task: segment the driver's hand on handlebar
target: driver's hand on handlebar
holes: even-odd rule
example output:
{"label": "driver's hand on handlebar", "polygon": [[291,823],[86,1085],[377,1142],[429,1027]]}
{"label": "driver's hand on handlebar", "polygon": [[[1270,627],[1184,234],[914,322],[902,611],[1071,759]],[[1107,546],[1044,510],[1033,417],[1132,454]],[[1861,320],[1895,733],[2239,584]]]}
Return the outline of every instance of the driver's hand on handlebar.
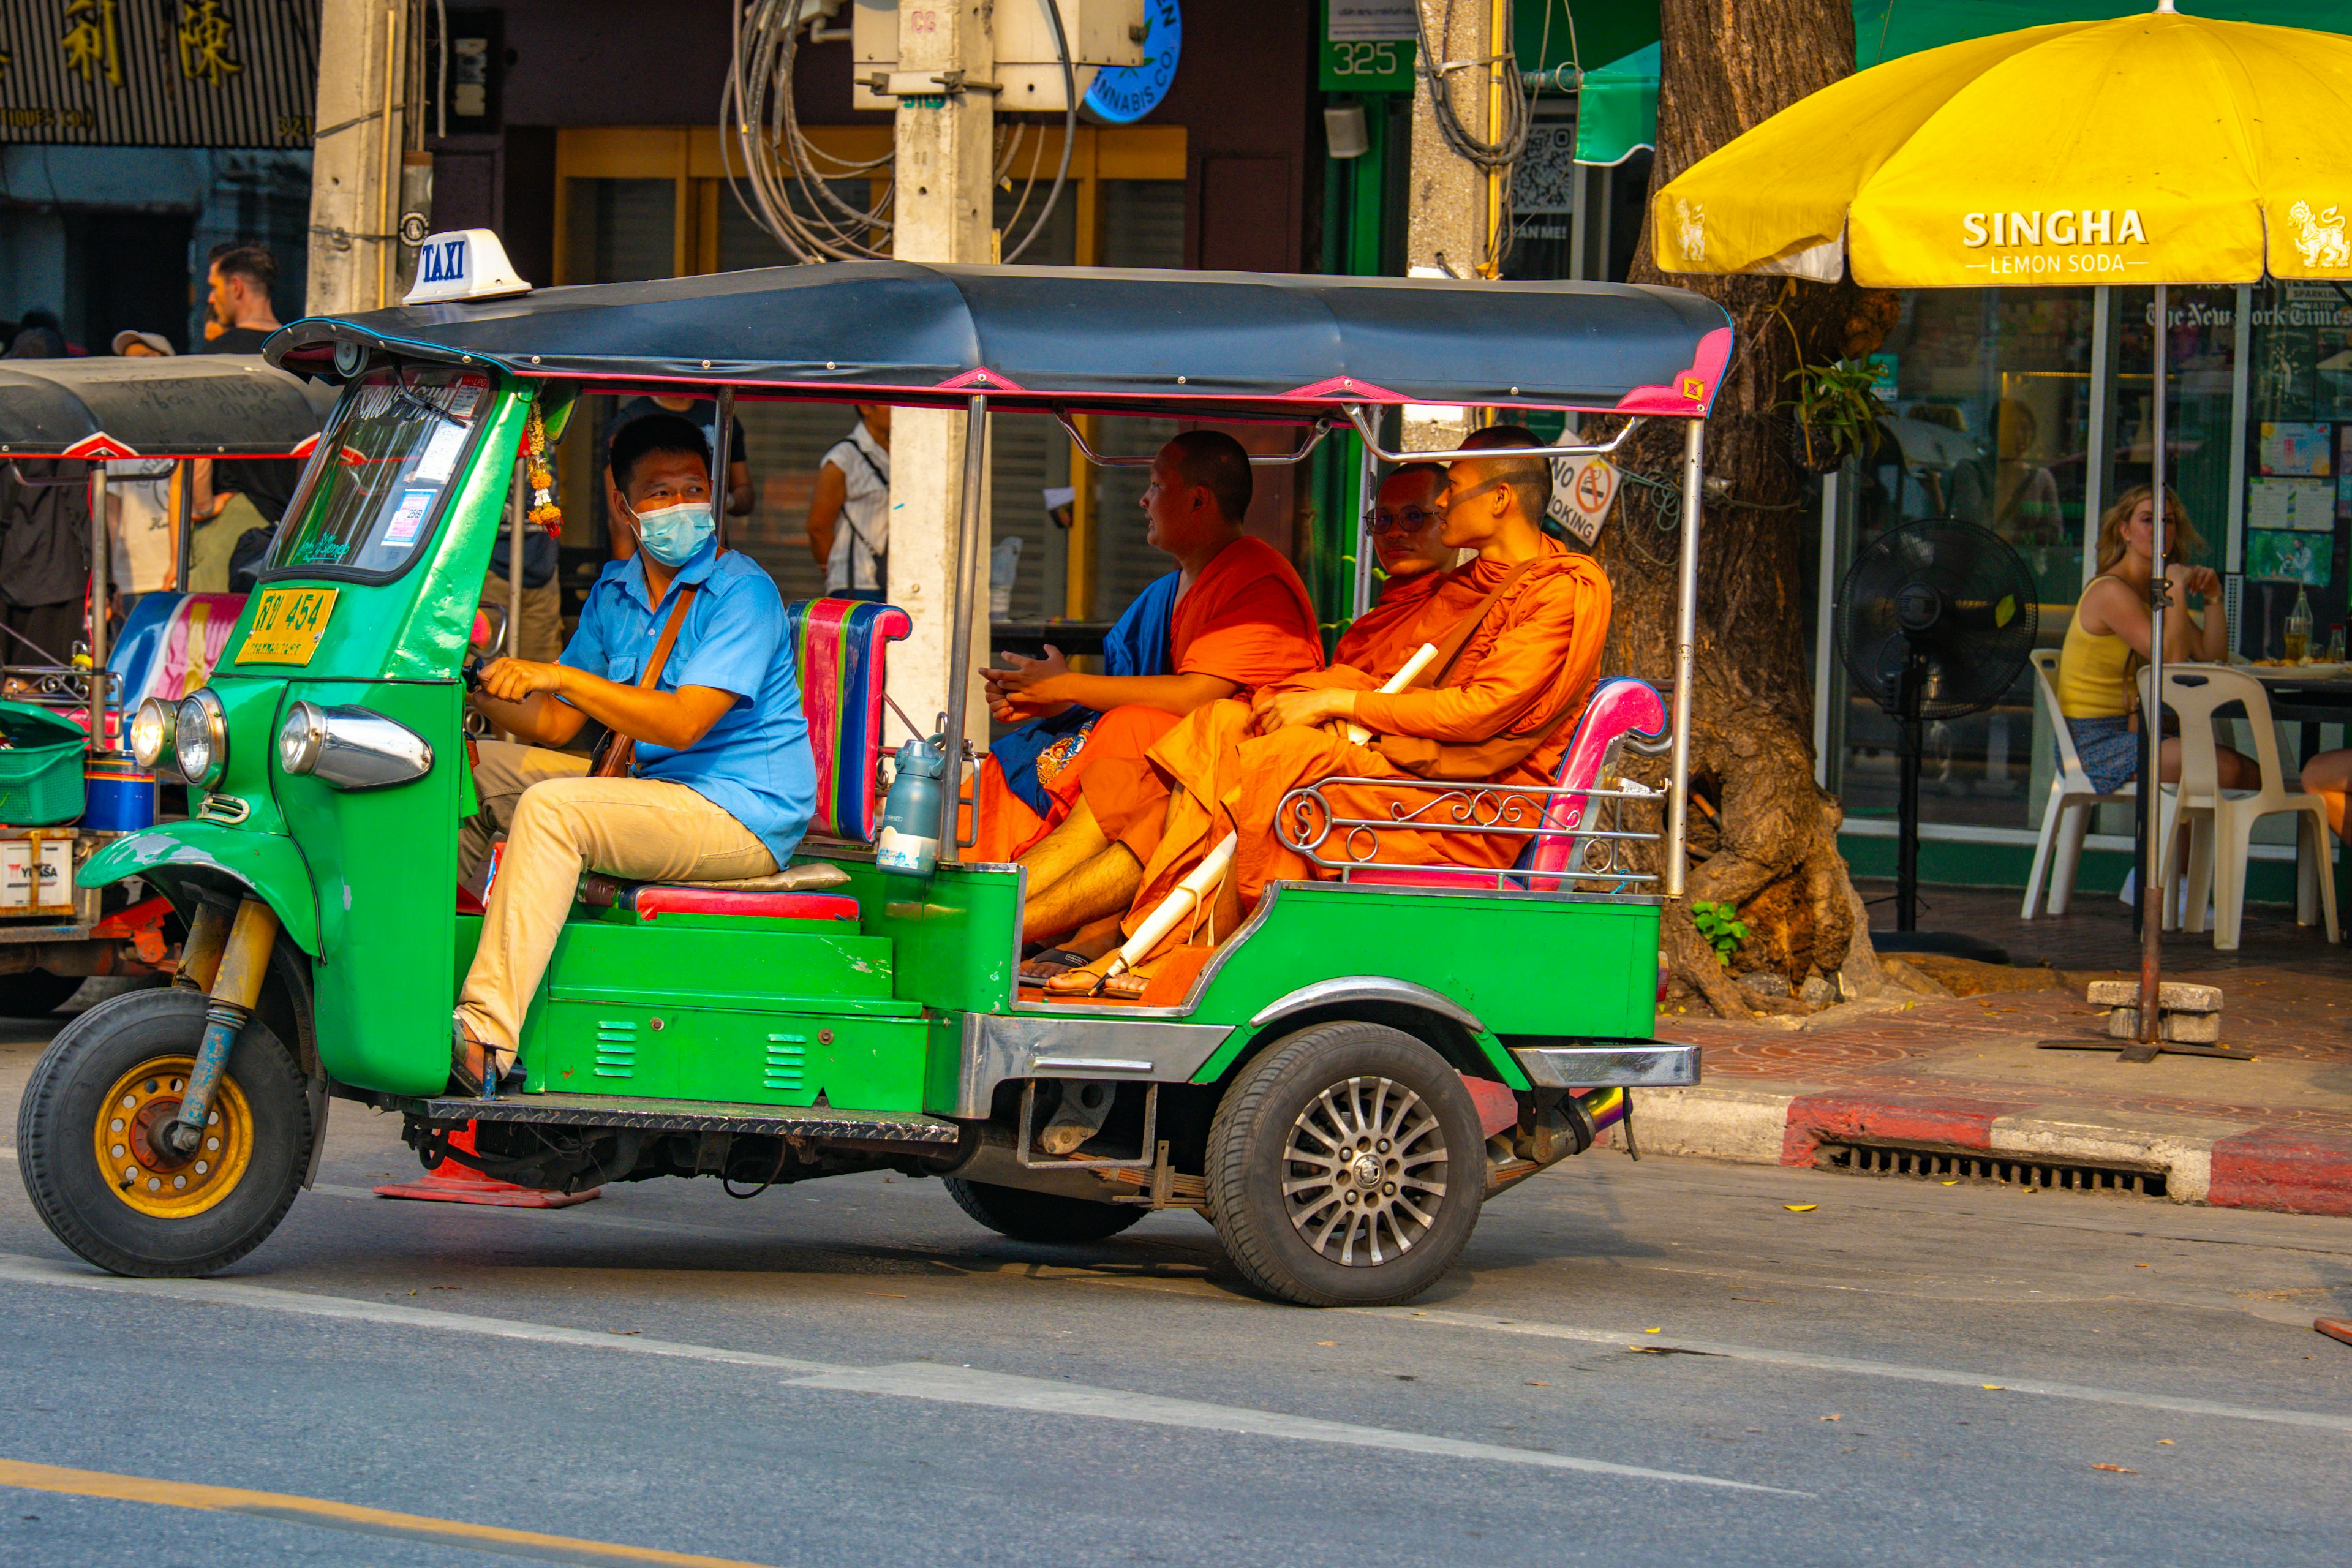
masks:
{"label": "driver's hand on handlebar", "polygon": [[510,658],[498,658],[481,669],[478,689],[490,698],[510,703],[521,703],[537,692],[556,692],[564,678],[566,668],[559,664],[543,663]]}

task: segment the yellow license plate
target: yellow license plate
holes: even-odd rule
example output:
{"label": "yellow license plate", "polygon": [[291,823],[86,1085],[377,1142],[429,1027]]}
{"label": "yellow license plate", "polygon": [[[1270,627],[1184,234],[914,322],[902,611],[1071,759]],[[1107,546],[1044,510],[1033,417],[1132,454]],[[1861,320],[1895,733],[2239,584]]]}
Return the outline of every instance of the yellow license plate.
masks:
{"label": "yellow license plate", "polygon": [[260,591],[247,633],[237,655],[237,662],[306,665],[310,661],[329,620],[339,592],[333,588],[272,588]]}

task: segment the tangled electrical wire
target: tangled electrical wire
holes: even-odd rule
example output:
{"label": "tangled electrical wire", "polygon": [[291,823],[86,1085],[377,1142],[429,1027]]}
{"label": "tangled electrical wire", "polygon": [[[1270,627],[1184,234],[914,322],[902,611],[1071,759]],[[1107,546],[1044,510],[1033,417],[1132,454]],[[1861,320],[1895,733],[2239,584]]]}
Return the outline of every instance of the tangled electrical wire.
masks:
{"label": "tangled electrical wire", "polygon": [[[1509,216],[1512,177],[1528,142],[1531,117],[1527,89],[1512,41],[1512,6],[1504,5],[1501,35],[1489,42],[1494,53],[1483,58],[1447,60],[1439,46],[1452,36],[1456,0],[1446,0],[1438,38],[1433,43],[1424,9],[1414,5],[1417,53],[1414,73],[1428,84],[1435,125],[1450,151],[1479,170],[1501,176],[1501,202],[1485,242],[1484,272],[1498,272],[1514,227]],[[1486,70],[1498,102],[1497,133],[1490,139],[1464,126],[1454,104],[1447,78],[1454,72],[1469,69]]]}
{"label": "tangled electrical wire", "polygon": [[[894,253],[894,182],[887,178],[896,154],[867,160],[844,159],[819,149],[803,132],[793,95],[793,75],[802,33],[815,11],[811,0],[749,0],[742,12],[720,105],[721,136],[732,135],[742,167],[740,184],[735,157],[726,160],[730,189],[746,214],[800,262],[889,258]],[[1078,97],[1073,54],[1055,0],[1039,0],[1055,40],[1065,86],[1065,122],[1058,166],[1043,206],[1017,242],[1001,255],[1005,263],[1016,261],[1044,232],[1066,187],[1076,136]],[[999,127],[992,187],[1005,183],[1030,126]],[[1036,183],[1045,138],[1039,134],[1008,231],[1020,226]],[[868,205],[845,199],[834,186],[840,182],[877,179],[884,181]]]}

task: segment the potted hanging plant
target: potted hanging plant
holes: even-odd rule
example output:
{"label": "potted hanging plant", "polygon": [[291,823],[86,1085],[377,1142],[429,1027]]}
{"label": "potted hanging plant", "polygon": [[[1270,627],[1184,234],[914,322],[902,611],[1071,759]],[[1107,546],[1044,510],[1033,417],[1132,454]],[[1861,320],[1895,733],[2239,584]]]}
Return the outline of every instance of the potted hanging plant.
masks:
{"label": "potted hanging plant", "polygon": [[1825,473],[1837,469],[1848,457],[1866,457],[1875,449],[1879,437],[1876,421],[1886,412],[1873,390],[1876,373],[1866,363],[1800,364],[1783,378],[1794,384],[1794,395],[1780,405],[1792,415],[1792,453],[1800,467],[1810,472]]}

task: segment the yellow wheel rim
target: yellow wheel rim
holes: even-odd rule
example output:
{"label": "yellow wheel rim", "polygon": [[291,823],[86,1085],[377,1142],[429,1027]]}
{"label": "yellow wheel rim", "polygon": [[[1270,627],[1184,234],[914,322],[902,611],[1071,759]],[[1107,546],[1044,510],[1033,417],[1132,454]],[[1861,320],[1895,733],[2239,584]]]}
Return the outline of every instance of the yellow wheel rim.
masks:
{"label": "yellow wheel rim", "polygon": [[254,1119],[235,1080],[222,1075],[199,1149],[187,1159],[172,1159],[159,1150],[153,1134],[177,1116],[194,1060],[186,1055],[153,1058],[119,1079],[101,1105],[93,1132],[98,1164],[120,1201],[144,1215],[170,1219],[190,1218],[213,1208],[236,1188],[250,1163]]}

